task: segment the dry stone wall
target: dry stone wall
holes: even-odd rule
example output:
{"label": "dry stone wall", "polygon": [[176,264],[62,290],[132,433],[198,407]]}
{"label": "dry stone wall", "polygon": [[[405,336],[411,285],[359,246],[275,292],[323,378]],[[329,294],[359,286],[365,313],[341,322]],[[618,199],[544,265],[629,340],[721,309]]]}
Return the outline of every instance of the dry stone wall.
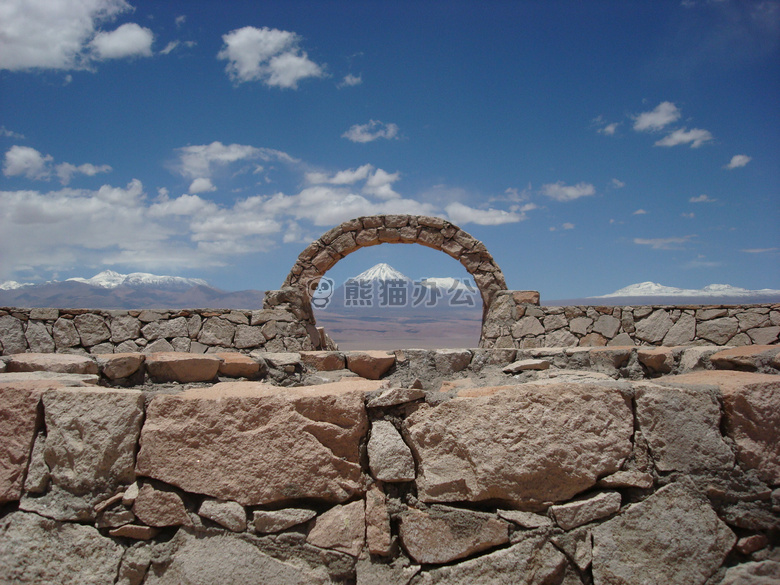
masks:
{"label": "dry stone wall", "polygon": [[[780,347],[709,348],[706,361],[689,359],[703,348],[684,348],[670,375],[614,380],[604,365],[640,360],[658,364],[647,351],[675,355],[673,348],[489,349],[385,353],[394,362],[373,380],[341,377],[346,360],[335,351],[272,355],[277,367],[304,367],[314,379],[336,373],[339,381],[284,388],[264,381],[117,387],[84,382],[102,358],[26,354],[0,360],[13,371],[0,374],[0,582],[12,584],[319,584],[492,584],[579,585],[625,583],[704,585],[778,582],[780,569]],[[441,373],[452,386],[398,382],[422,375],[424,367]],[[37,370],[38,380],[13,379],[20,363]],[[467,384],[492,367],[491,385]]]}
{"label": "dry stone wall", "polygon": [[647,345],[654,346],[727,345],[735,346],[776,344],[780,335],[780,304],[761,305],[619,306],[565,306],[543,307],[529,300],[529,291],[502,291],[497,294],[484,319],[480,343],[481,347],[510,348]]}

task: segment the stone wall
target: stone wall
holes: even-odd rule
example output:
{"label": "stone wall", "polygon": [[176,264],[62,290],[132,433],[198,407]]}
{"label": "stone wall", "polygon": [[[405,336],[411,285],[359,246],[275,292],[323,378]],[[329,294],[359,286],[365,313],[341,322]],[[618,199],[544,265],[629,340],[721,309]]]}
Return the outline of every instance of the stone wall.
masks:
{"label": "stone wall", "polygon": [[[0,373],[0,583],[161,585],[237,584],[492,584],[581,585],[615,583],[702,585],[777,582],[780,572],[780,347],[759,348],[710,349],[707,360],[685,360],[676,366],[681,375],[618,381],[596,370],[572,368],[587,361],[572,356],[593,353],[587,363],[618,353],[667,355],[673,350],[596,348],[550,352],[547,360],[513,359],[543,350],[449,350],[385,354],[384,381],[355,377],[285,389],[265,382],[160,385],[123,388],[96,385],[41,373],[35,382]],[[449,392],[392,383],[418,375],[420,362],[453,379]],[[93,357],[25,355],[2,358],[9,371],[35,360],[92,362]],[[322,376],[345,363],[331,363],[330,352],[317,352],[304,361],[312,376]],[[496,385],[468,386],[468,379],[491,367],[504,372]],[[754,372],[735,371],[751,365]]]}
{"label": "stone wall", "polygon": [[541,307],[529,300],[529,291],[499,291],[485,317],[480,347],[517,348],[548,347],[648,345],[654,346],[731,345],[735,346],[776,344],[780,335],[780,305],[703,305],[677,306],[659,305],[627,306],[567,306]]}

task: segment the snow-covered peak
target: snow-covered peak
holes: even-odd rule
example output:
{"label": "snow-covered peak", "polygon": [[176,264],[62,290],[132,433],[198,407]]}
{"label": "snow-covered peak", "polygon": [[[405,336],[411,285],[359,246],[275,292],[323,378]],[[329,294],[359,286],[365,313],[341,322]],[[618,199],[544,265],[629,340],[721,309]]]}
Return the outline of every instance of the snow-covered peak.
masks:
{"label": "snow-covered peak", "polygon": [[385,263],[380,263],[354,277],[355,280],[363,282],[372,281],[402,280],[406,281],[410,281],[412,280],[389,265]]}
{"label": "snow-covered peak", "polygon": [[0,290],[13,290],[29,286],[32,286],[32,283],[20,283],[16,281],[6,281],[0,284]]}
{"label": "snow-covered peak", "polygon": [[136,287],[143,286],[174,287],[195,286],[208,286],[208,283],[202,279],[186,278],[173,276],[157,275],[139,272],[127,274],[121,274],[111,270],[106,270],[88,279],[77,277],[71,278],[67,280],[108,289],[113,289],[123,285]]}
{"label": "snow-covered peak", "polygon": [[609,294],[599,296],[593,298],[627,297],[664,296],[703,297],[734,297],[764,295],[775,295],[780,294],[780,290],[765,289],[753,290],[722,284],[710,284],[701,289],[686,289],[671,287],[648,281],[627,286]]}
{"label": "snow-covered peak", "polygon": [[441,291],[449,291],[462,290],[468,292],[473,292],[477,290],[473,282],[469,280],[463,280],[450,277],[434,277],[432,278],[421,279],[420,284],[427,287],[435,287]]}

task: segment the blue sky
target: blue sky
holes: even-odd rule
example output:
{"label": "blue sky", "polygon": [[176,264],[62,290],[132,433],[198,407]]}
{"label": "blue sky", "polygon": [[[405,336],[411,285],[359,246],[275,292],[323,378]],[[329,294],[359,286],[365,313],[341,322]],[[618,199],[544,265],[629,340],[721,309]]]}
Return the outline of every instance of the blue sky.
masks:
{"label": "blue sky", "polygon": [[[315,1],[256,2],[92,0],[0,0],[0,280],[30,282],[90,276],[105,269],[200,277],[225,290],[278,288],[305,245],[344,219],[376,213],[422,213],[446,217],[485,243],[505,273],[509,288],[539,290],[546,300],[598,295],[647,280],[687,289],[718,282],[754,289],[780,287],[780,1],[652,1],[375,2]],[[420,246],[384,245],[360,250],[340,262],[328,275],[339,281],[384,260],[412,278],[468,275],[454,259]]]}

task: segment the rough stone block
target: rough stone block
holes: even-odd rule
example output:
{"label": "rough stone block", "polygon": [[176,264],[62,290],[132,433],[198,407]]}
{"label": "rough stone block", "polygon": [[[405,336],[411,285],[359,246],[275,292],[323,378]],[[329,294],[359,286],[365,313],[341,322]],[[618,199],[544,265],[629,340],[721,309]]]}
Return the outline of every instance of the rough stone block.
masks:
{"label": "rough stone block", "polygon": [[395,363],[395,357],[392,353],[377,350],[375,351],[347,352],[346,357],[347,367],[359,376],[372,380],[379,380]]}
{"label": "rough stone block", "polygon": [[739,324],[736,318],[728,317],[725,317],[698,323],[696,332],[698,337],[711,342],[717,345],[725,345],[733,337],[737,334],[739,328]]}
{"label": "rough stone block", "polygon": [[214,380],[217,375],[222,360],[216,354],[194,354],[175,352],[153,352],[146,355],[146,366],[149,376],[156,382],[178,382],[182,383],[193,382],[208,382]]}
{"label": "rough stone block", "polygon": [[39,321],[29,321],[25,335],[30,351],[42,353],[50,353],[55,351],[55,344],[44,323]]}
{"label": "rough stone block", "polygon": [[364,404],[364,391],[376,389],[377,383],[345,381],[338,383],[297,388],[281,388],[253,382],[222,383],[209,388],[191,389],[176,395],[158,395],[150,403],[142,433],[137,465],[138,473],[161,480],[190,492],[199,493],[249,506],[303,498],[315,498],[332,502],[342,502],[361,492],[360,442],[369,429]]}
{"label": "rough stone block", "polygon": [[374,484],[366,493],[366,543],[369,553],[382,556],[389,556],[392,551],[392,536],[390,518],[385,495],[378,485]]}
{"label": "rough stone block", "polygon": [[472,355],[470,351],[466,349],[436,349],[433,354],[433,358],[435,367],[438,372],[444,374],[449,374],[461,371],[468,367],[471,360]]}
{"label": "rough stone block", "polygon": [[98,374],[98,366],[92,358],[84,356],[63,354],[41,353],[14,354],[7,362],[7,372],[33,372],[38,371],[62,373],[93,374]]}
{"label": "rough stone block", "polygon": [[137,372],[144,362],[145,356],[141,353],[134,352],[132,353],[120,353],[96,355],[95,360],[103,376],[112,380],[122,379],[131,376]]}
{"label": "rough stone block", "polygon": [[38,408],[43,392],[52,385],[36,383],[0,383],[0,504],[20,499],[25,475],[32,452],[36,431],[39,422]]}
{"label": "rough stone block", "polygon": [[761,366],[770,362],[775,355],[780,355],[780,346],[760,345],[752,345],[743,347],[731,348],[722,350],[710,356],[710,360],[713,366],[720,369],[745,369],[756,370]]}
{"label": "rough stone block", "polygon": [[155,527],[179,526],[185,524],[192,524],[180,495],[169,489],[158,489],[149,484],[145,484],[141,487],[133,505],[133,512],[144,524]]}
{"label": "rough stone block", "polygon": [[372,422],[371,434],[368,444],[369,465],[373,476],[378,480],[388,482],[399,482],[415,480],[415,471],[414,460],[411,452],[392,422],[380,420]]}
{"label": "rough stone block", "polygon": [[27,344],[21,321],[10,315],[0,316],[0,339],[2,342],[3,355],[9,355],[26,352]]}
{"label": "rough stone block", "polygon": [[621,504],[621,495],[617,492],[601,492],[589,497],[576,499],[562,504],[551,506],[550,512],[559,526],[565,530],[569,530],[596,520],[612,515],[619,511]]}
{"label": "rough stone block", "polygon": [[363,499],[348,504],[335,506],[316,518],[315,522],[307,537],[307,542],[317,547],[332,549],[357,557],[363,549],[365,542],[365,504]]}
{"label": "rough stone block", "polygon": [[81,340],[81,344],[86,347],[91,347],[109,339],[111,335],[110,331],[104,319],[99,315],[92,313],[77,315],[73,320]]}
{"label": "rough stone block", "polygon": [[637,350],[637,359],[652,373],[668,373],[673,370],[675,363],[675,353],[679,353],[668,347],[660,347],[658,348],[641,348]]}
{"label": "rough stone block", "polygon": [[300,353],[301,359],[304,364],[318,371],[331,371],[344,369],[346,365],[345,359],[342,353],[335,351],[305,351]]}
{"label": "rough stone block", "polygon": [[501,500],[520,506],[545,508],[547,503],[563,501],[595,485],[597,478],[617,471],[630,452],[633,429],[633,413],[620,385],[609,383],[563,383],[553,381],[549,383],[478,389],[481,396],[457,399],[432,408],[420,409],[405,420],[411,447],[418,465],[418,497],[425,502]]}
{"label": "rough stone block", "polygon": [[250,378],[257,376],[260,370],[260,364],[256,361],[247,355],[233,352],[228,352],[214,354],[222,360],[219,366],[218,373],[224,376]]}
{"label": "rough stone block", "polygon": [[637,338],[651,344],[657,344],[662,341],[674,324],[666,310],[662,309],[657,309],[647,317],[640,320],[636,323],[636,330],[635,334]]}
{"label": "rough stone block", "polygon": [[255,529],[258,533],[275,533],[309,521],[317,515],[316,511],[306,508],[282,508],[284,509],[270,511],[258,510],[254,511],[253,516],[253,522]]}

